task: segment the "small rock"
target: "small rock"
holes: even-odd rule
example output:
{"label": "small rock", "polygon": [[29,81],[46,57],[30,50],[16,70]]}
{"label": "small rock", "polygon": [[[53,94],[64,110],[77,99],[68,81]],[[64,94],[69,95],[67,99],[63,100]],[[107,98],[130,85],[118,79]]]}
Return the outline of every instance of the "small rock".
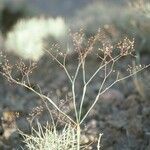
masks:
{"label": "small rock", "polygon": [[138,99],[137,95],[129,95],[131,96],[127,97],[127,100],[126,98],[122,106],[124,109],[134,108],[134,107],[138,106],[138,104],[137,97]]}
{"label": "small rock", "polygon": [[128,135],[131,135],[138,138],[141,138],[143,135],[144,134],[142,126],[142,118],[140,117],[135,117],[130,120],[128,120],[128,125],[126,129],[128,133]]}
{"label": "small rock", "polygon": [[150,150],[150,142],[149,144],[146,148],[145,150]]}
{"label": "small rock", "polygon": [[3,136],[5,139],[9,139],[9,138],[13,132],[14,132],[18,129],[17,128],[15,120],[16,116],[15,117],[15,112],[11,111],[4,111],[3,113],[2,122],[2,126],[4,130]]}
{"label": "small rock", "polygon": [[114,127],[119,129],[126,126],[127,122],[127,116],[125,112],[123,111],[119,112],[117,114],[115,113],[112,115],[108,116],[107,121],[110,125]]}
{"label": "small rock", "polygon": [[0,142],[0,149],[3,150],[10,150],[10,148],[7,144],[6,146],[1,140]]}
{"label": "small rock", "polygon": [[120,91],[113,89],[109,89],[109,90],[105,92],[105,93],[100,96],[101,102],[104,102],[109,104],[113,104],[117,102],[122,102],[120,101],[124,100],[124,96]]}

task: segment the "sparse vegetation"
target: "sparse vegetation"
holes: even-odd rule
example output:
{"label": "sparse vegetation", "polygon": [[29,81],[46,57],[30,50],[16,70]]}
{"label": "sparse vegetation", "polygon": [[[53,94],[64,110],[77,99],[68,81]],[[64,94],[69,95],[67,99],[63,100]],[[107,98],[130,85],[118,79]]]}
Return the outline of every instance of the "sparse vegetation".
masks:
{"label": "sparse vegetation", "polygon": [[[86,27],[77,32],[73,30],[68,31],[68,27],[62,18],[42,18],[44,17],[26,19],[22,19],[18,21],[2,40],[5,47],[6,51],[1,50],[0,59],[0,73],[9,83],[11,87],[17,86],[21,87],[26,92],[21,95],[27,94],[26,98],[31,101],[34,94],[38,107],[32,108],[32,112],[27,119],[30,126],[30,131],[26,133],[18,127],[19,134],[23,137],[22,141],[25,145],[21,149],[38,150],[83,150],[94,149],[101,150],[101,143],[103,136],[103,129],[108,125],[108,130],[104,134],[110,134],[111,141],[107,145],[115,145],[115,138],[126,148],[135,148],[130,140],[138,137],[146,139],[149,134],[148,127],[149,121],[142,125],[149,116],[149,102],[147,101],[149,90],[148,78],[146,73],[144,79],[136,75],[145,69],[149,68],[150,64],[144,63],[140,64],[140,50],[146,49],[145,44],[149,39],[149,19],[149,5],[145,5],[144,0],[138,2],[130,3],[130,7],[126,6],[120,14],[120,19],[115,16],[118,12],[113,8],[109,10],[107,5],[99,5],[100,3],[96,2],[77,13],[77,18],[72,18],[76,29],[82,24],[84,19]],[[11,112],[6,110],[2,115],[2,124],[3,128],[10,129],[9,135],[4,131],[3,138],[9,139],[13,132],[16,132],[17,124],[15,115],[20,113]],[[116,84],[121,83],[127,91],[130,76],[134,85],[134,92],[131,96],[126,94],[126,101],[123,94],[116,90],[111,90]],[[97,129],[97,122],[94,121],[95,107],[99,107],[97,121],[100,117],[99,126],[102,126],[102,130],[97,130],[92,136],[86,135],[90,132],[86,131],[92,126]],[[56,91],[53,94],[53,89],[48,85],[52,83],[52,80],[55,80],[53,84]],[[41,80],[33,78],[34,74],[39,74]],[[48,112],[48,117],[44,118],[45,115],[41,115],[45,110]],[[136,52],[134,48],[138,41],[139,48]],[[122,131],[126,135],[119,139]],[[100,24],[105,27],[96,30]],[[39,116],[45,119],[42,123]],[[103,19],[104,22],[100,23],[99,18]],[[57,75],[62,76],[60,81]],[[94,21],[94,27],[91,26]],[[112,137],[110,132],[114,133]],[[142,39],[140,44],[139,38]],[[128,11],[124,10],[128,7]],[[102,107],[98,106],[102,103]],[[9,128],[13,125],[13,129]],[[89,124],[86,123],[90,120]],[[105,14],[105,16],[101,12]]]}
{"label": "sparse vegetation", "polygon": [[[107,39],[105,39],[105,35],[99,30],[95,36],[88,38],[88,41],[84,41],[84,33],[82,32],[72,33],[71,35],[73,39],[73,45],[76,52],[78,56],[75,61],[77,66],[74,73],[69,71],[66,64],[66,58],[69,62],[68,53],[59,53],[60,56],[52,51],[46,49],[47,54],[64,70],[67,76],[71,86],[72,98],[74,113],[75,118],[64,112],[57,105],[50,97],[42,93],[42,91],[38,85],[37,91],[31,86],[30,77],[29,77],[35,67],[35,63],[31,63],[27,67],[23,62],[19,63],[14,66],[11,65],[7,59],[4,60],[4,64],[2,65],[2,69],[1,73],[12,83],[15,83],[24,87],[30,90],[40,97],[44,101],[48,101],[61,115],[65,117],[67,121],[71,126],[65,129],[65,133],[69,131],[69,136],[65,137],[65,141],[61,143],[62,139],[58,139],[65,134],[62,131],[62,135],[58,135],[55,128],[53,132],[46,129],[46,132],[43,131],[39,125],[39,131],[35,132],[38,137],[34,136],[35,135],[28,136],[24,134],[27,139],[24,140],[28,143],[28,147],[35,149],[43,149],[43,148],[47,149],[47,145],[46,145],[41,141],[46,141],[54,136],[56,141],[56,139],[60,141],[56,142],[54,142],[54,146],[58,146],[62,147],[66,145],[67,140],[71,140],[72,149],[74,149],[75,145],[78,150],[81,148],[81,133],[82,129],[81,126],[95,105],[98,101],[100,96],[113,86],[115,84],[132,76],[146,68],[150,65],[143,66],[139,65],[139,66],[128,66],[125,76],[121,76],[119,72],[116,67],[117,63],[119,63],[126,57],[135,58],[134,54],[134,40],[129,40],[131,39],[125,38],[119,42],[115,45],[111,45]],[[95,77],[97,77],[101,74],[102,79],[103,80],[99,79],[99,86],[97,94],[95,98],[93,98],[92,102],[87,111],[83,113],[83,108],[87,92],[88,87]],[[99,59],[99,64],[96,68],[94,73],[90,76],[87,77],[87,70],[89,66],[87,66],[87,59],[90,55],[94,55],[94,57]],[[83,83],[81,88],[82,94],[81,98],[77,102],[77,98],[76,83],[79,76],[82,76],[82,81]],[[13,76],[13,70],[17,70],[21,72],[22,76],[21,80]],[[108,82],[110,77],[114,76],[114,81]],[[54,46],[55,49],[58,50],[58,47]],[[94,50],[98,47],[98,51]],[[71,128],[72,125],[75,128]],[[75,144],[73,142],[75,138]]]}

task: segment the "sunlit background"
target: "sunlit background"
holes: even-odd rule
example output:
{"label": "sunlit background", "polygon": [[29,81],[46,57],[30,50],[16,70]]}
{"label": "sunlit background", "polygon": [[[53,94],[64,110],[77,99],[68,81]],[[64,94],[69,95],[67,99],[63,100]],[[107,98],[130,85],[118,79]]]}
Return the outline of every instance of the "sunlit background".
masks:
{"label": "sunlit background", "polygon": [[[28,63],[35,61],[39,65],[31,77],[32,86],[35,87],[37,81],[44,93],[50,94],[56,102],[61,105],[58,100],[61,96],[63,100],[65,94],[70,95],[70,87],[64,73],[61,69],[55,69],[60,65],[57,65],[47,58],[47,54],[45,53],[45,49],[49,50],[54,43],[58,43],[61,47],[62,53],[67,52],[70,54],[74,54],[73,46],[69,34],[72,32],[80,31],[82,29],[85,35],[85,40],[96,34],[99,29],[104,31],[113,45],[125,37],[135,40],[135,51],[136,57],[133,63],[142,64],[150,64],[150,4],[149,0],[0,0],[0,52],[7,54],[13,64],[16,60],[20,59]],[[132,149],[139,150],[150,150],[150,104],[149,100],[150,96],[150,84],[149,67],[146,71],[139,75],[135,76],[131,79],[120,83],[120,86],[116,86],[103,95],[103,99],[101,105],[96,105],[95,110],[92,111],[92,115],[87,120],[87,134],[96,136],[98,132],[103,132],[104,134],[102,141],[102,149],[107,150],[128,150]],[[29,133],[30,129],[29,125],[26,120],[29,114],[35,106],[43,105],[37,97],[31,92],[14,84],[10,84],[0,74],[0,117],[9,121],[11,113],[20,112],[21,116],[17,121],[17,127],[24,132]],[[10,127],[4,125],[0,119],[0,149],[21,149],[21,146],[24,146],[20,139],[19,135],[14,133],[16,130],[16,125],[14,128],[14,124]],[[95,95],[98,85],[95,79],[94,83],[90,85],[89,92],[85,106],[85,110],[86,110],[90,101]],[[88,71],[94,72],[93,71],[98,63],[97,57],[88,61],[91,66]],[[44,111],[41,121],[44,124],[49,118],[46,111]],[[71,56],[71,65],[67,65],[70,70],[74,70],[74,62],[75,56]],[[128,60],[122,60],[124,61],[117,67],[123,69],[128,64]],[[80,94],[80,81],[77,85],[77,90]],[[0,64],[3,64],[3,58],[0,56]],[[54,54],[58,52],[53,49]],[[0,65],[0,72],[2,68]]]}

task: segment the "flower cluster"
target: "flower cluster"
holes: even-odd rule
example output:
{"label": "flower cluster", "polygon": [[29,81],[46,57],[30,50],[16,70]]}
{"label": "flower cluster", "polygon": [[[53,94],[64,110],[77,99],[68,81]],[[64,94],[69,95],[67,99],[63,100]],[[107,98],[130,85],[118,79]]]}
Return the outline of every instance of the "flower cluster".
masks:
{"label": "flower cluster", "polygon": [[132,53],[134,50],[134,40],[135,39],[131,40],[126,37],[126,38],[123,39],[123,41],[119,42],[117,48],[121,49],[120,50],[120,54],[121,56],[125,56],[131,54],[132,54]]}

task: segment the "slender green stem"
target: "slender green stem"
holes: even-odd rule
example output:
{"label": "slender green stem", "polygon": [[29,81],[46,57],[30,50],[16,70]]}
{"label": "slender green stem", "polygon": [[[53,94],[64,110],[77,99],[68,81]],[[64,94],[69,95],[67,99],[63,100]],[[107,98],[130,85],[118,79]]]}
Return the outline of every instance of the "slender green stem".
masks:
{"label": "slender green stem", "polygon": [[65,60],[62,64],[53,54],[50,54],[52,53],[48,51],[48,50],[46,50],[49,55],[63,68],[66,73],[68,78],[69,78],[70,82],[72,82],[72,79],[65,65]]}
{"label": "slender green stem", "polygon": [[143,70],[146,68],[148,68],[150,65],[150,64],[140,69],[139,70],[132,73],[126,76],[119,79],[117,79],[111,84],[96,96],[95,100],[86,113],[80,122],[81,125],[86,118],[95,105],[99,99],[100,95],[102,95],[104,93],[114,85],[117,83],[130,77]]}
{"label": "slender green stem", "polygon": [[86,83],[86,79],[85,66],[85,61],[83,61],[82,64],[82,70],[83,82],[84,86]]}
{"label": "slender green stem", "polygon": [[85,84],[83,90],[82,97],[80,105],[79,114],[79,120],[80,122],[82,110],[83,104],[85,97],[87,86],[87,84]]}
{"label": "slender green stem", "polygon": [[122,56],[119,55],[115,57],[113,61],[112,59],[111,60],[107,62],[103,65],[100,65],[100,66],[90,78],[86,83],[87,84],[89,84],[92,80],[97,74],[100,70],[110,63],[113,62],[111,61],[115,62],[121,58]]}
{"label": "slender green stem", "polygon": [[[79,122],[81,118],[82,109],[85,98],[86,90],[87,90],[87,86],[92,80],[100,70],[104,67],[105,67],[105,77],[108,77],[112,71],[114,63],[121,57],[117,56],[113,62],[112,60],[108,62],[103,65],[100,65],[100,66],[91,77],[87,82],[84,82],[84,84],[82,96],[80,105],[79,114]],[[112,64],[113,64],[109,73],[108,74],[107,76],[106,70],[106,66],[110,63],[112,62]],[[102,89],[103,85],[104,84],[106,79],[104,77],[104,80],[101,86],[100,91]],[[84,78],[84,74],[83,72],[83,76]]]}
{"label": "slender green stem", "polygon": [[75,86],[73,85],[75,85],[73,81],[72,84],[72,89],[73,99],[73,103],[75,112],[76,122],[79,122],[78,114],[77,110],[76,101],[75,88]]}
{"label": "slender green stem", "polygon": [[82,61],[82,74],[84,87],[83,88],[82,96],[79,110],[79,121],[80,121],[82,110],[83,104],[85,97],[87,87],[86,82],[86,80],[85,73],[86,75],[85,70],[85,61],[86,60]]}
{"label": "slender green stem", "polygon": [[80,150],[80,144],[81,140],[80,142],[81,137],[81,133],[80,124],[77,124],[77,150]]}

